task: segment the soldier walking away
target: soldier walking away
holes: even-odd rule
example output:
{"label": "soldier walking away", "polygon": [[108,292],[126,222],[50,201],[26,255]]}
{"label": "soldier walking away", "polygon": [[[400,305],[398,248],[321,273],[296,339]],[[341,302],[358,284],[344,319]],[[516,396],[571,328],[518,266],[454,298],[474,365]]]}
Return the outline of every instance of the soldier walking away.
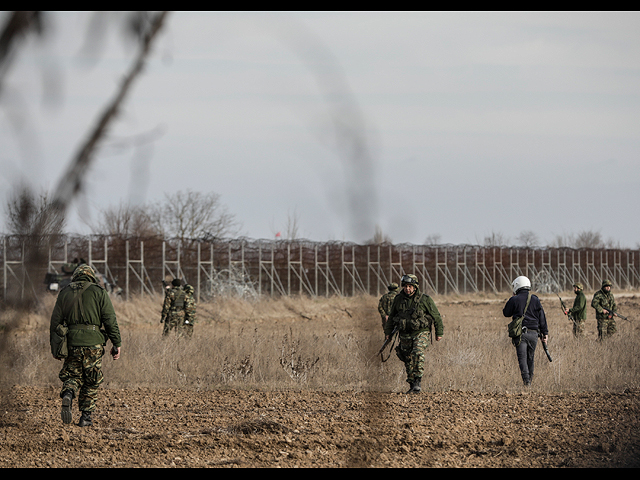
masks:
{"label": "soldier walking away", "polygon": [[519,276],[512,283],[513,296],[507,302],[503,310],[503,316],[517,318],[524,317],[522,321],[522,335],[517,339],[513,339],[513,343],[516,348],[517,357],[522,379],[525,386],[530,386],[534,375],[534,360],[538,337],[540,334],[542,342],[547,343],[548,339],[548,329],[546,316],[538,297],[531,293],[531,281],[525,276]]}
{"label": "soldier walking away", "polygon": [[615,318],[613,314],[617,312],[617,306],[613,294],[611,293],[612,281],[605,279],[602,283],[601,289],[596,292],[592,300],[591,305],[596,310],[596,315],[598,335],[598,340],[603,340],[613,335],[617,330]]}
{"label": "soldier walking away", "polygon": [[432,329],[435,323],[436,341],[442,340],[443,332],[443,322],[438,310],[432,298],[420,292],[418,280],[415,275],[410,274],[403,276],[401,280],[402,290],[395,296],[390,311],[388,320],[383,327],[387,340],[397,328],[399,343],[396,349],[396,355],[405,364],[406,380],[410,387],[406,393],[419,393],[421,389],[421,380],[424,374],[425,356],[425,350],[431,342]]}
{"label": "soldier walking away", "polygon": [[165,296],[162,310],[160,323],[164,323],[163,332],[163,336],[167,336],[174,329],[178,334],[178,328],[184,321],[184,309],[185,291],[182,286],[181,280],[175,277],[172,281],[172,287]]}
{"label": "soldier walking away", "polygon": [[399,292],[399,287],[397,283],[394,282],[387,286],[388,290],[389,291],[380,297],[378,305],[378,310],[380,314],[382,322],[382,328],[384,329],[385,324],[389,318],[389,314],[391,306],[395,297]]}
{"label": "soldier walking away", "polygon": [[572,308],[564,311],[565,313],[573,323],[573,337],[580,338],[584,337],[584,328],[587,315],[586,304],[586,298],[583,292],[583,285],[580,283],[576,283],[572,285],[576,296]]}
{"label": "soldier walking away", "polygon": [[196,320],[196,304],[194,296],[194,287],[188,284],[184,286],[185,293],[184,306],[184,322],[180,331],[179,332],[180,336],[186,335],[187,337],[191,337],[193,334],[193,330],[194,324]]}
{"label": "soldier walking away", "polygon": [[72,422],[72,403],[74,398],[78,398],[78,407],[81,413],[78,426],[84,427],[93,425],[91,415],[96,407],[99,386],[103,383],[102,360],[107,339],[112,342],[111,354],[114,360],[119,360],[121,351],[121,337],[113,306],[106,290],[100,285],[93,268],[85,264],[80,264],[73,273],[72,282],[59,292],[50,321],[50,337],[53,351],[55,332],[59,331],[57,326],[63,326],[68,330],[66,336],[68,346],[66,356],[53,356],[58,360],[64,360],[64,364],[59,374],[59,378],[63,383],[60,395],[62,399],[61,419],[67,425]]}

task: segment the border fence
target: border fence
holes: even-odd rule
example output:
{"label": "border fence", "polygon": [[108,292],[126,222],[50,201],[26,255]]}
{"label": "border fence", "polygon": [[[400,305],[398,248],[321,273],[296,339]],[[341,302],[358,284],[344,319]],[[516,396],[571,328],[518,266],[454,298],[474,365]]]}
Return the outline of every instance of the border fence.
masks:
{"label": "border fence", "polygon": [[16,236],[2,236],[1,270],[4,300],[11,290],[45,290],[44,279],[46,273],[59,273],[62,265],[76,258],[83,258],[111,282],[121,288],[126,300],[133,295],[152,295],[162,291],[162,280],[176,277],[194,286],[198,301],[221,295],[258,296],[265,295],[351,296],[359,294],[382,295],[390,282],[398,282],[403,273],[416,274],[424,291],[433,294],[496,293],[510,291],[511,282],[516,276],[525,275],[531,279],[535,292],[552,293],[569,290],[574,282],[582,283],[586,291],[598,290],[603,279],[610,279],[616,289],[632,290],[640,287],[640,250],[502,247],[463,245],[423,245],[401,244],[361,245],[345,242],[317,242],[305,240],[258,240],[246,238],[206,241],[190,240],[184,241],[153,238],[128,238],[92,235],[88,236],[61,236],[40,242],[40,263],[28,262],[27,240]]}

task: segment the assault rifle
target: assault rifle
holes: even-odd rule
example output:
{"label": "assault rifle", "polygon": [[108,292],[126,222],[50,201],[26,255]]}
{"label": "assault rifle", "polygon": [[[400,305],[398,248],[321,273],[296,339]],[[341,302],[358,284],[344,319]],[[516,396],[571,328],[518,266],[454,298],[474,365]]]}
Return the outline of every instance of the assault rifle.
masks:
{"label": "assault rifle", "polygon": [[558,297],[560,301],[563,313],[566,315],[571,322],[575,323],[575,321],[571,315],[567,313],[565,313],[569,310],[562,299],[559,295],[560,294],[556,294]]}
{"label": "assault rifle", "polygon": [[552,363],[552,358],[550,355],[547,344],[543,339],[543,336],[541,332],[539,332],[538,336],[540,337],[543,348],[546,355],[550,363],[551,361]]}
{"label": "assault rifle", "polygon": [[620,318],[627,321],[631,322],[628,318],[617,313],[604,308],[603,309],[603,310],[612,315]]}
{"label": "assault rifle", "polygon": [[389,348],[389,354],[385,359],[383,353],[388,344],[389,344],[395,341],[396,334],[398,333],[399,326],[396,326],[391,334],[385,340],[382,346],[376,355],[380,355],[382,362],[386,362],[389,358],[391,356],[391,352],[393,345]]}

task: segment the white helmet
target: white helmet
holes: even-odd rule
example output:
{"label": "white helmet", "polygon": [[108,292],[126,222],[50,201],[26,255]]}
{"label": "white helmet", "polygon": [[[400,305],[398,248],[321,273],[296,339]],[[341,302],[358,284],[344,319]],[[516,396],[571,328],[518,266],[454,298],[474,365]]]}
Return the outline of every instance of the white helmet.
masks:
{"label": "white helmet", "polygon": [[512,288],[514,295],[519,290],[524,288],[525,289],[530,290],[531,288],[531,283],[529,279],[525,276],[518,276],[512,283]]}

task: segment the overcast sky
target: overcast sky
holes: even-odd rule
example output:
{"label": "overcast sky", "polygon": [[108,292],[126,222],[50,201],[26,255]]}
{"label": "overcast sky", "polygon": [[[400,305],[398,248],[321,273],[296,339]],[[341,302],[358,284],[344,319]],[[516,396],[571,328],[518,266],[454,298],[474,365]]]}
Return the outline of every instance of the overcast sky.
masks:
{"label": "overcast sky", "polygon": [[[217,194],[242,226],[242,234],[254,238],[273,238],[278,231],[284,232],[288,218],[298,218],[299,236],[317,241],[340,240],[360,242],[372,237],[375,224],[396,243],[422,244],[429,235],[438,235],[442,243],[477,244],[494,231],[514,243],[523,230],[535,231],[543,245],[560,236],[592,230],[635,249],[640,242],[637,211],[640,201],[640,12],[267,12],[172,12],[143,75],[139,77],[90,172],[87,194],[72,208],[68,229],[84,234],[89,231],[81,219],[96,221],[99,210],[125,202],[136,204],[161,201],[165,193],[186,189]],[[113,28],[98,58],[83,50],[90,13],[52,13],[52,29],[44,42],[33,42],[18,54],[5,78],[0,103],[0,188],[4,198],[16,181],[27,177],[34,187],[52,190],[103,107],[112,99],[134,53]]]}

